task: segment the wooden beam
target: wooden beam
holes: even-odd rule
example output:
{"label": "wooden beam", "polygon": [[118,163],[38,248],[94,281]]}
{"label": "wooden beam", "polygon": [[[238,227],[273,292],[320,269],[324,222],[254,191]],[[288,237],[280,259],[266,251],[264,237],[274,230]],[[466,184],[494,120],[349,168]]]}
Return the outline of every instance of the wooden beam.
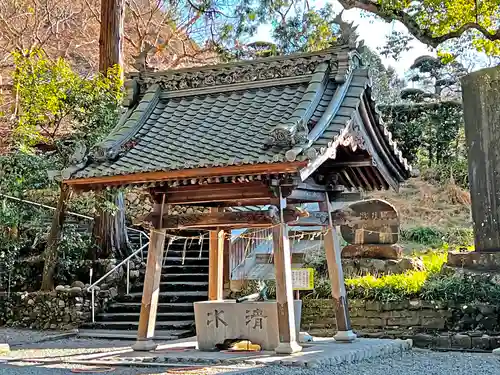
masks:
{"label": "wooden beam", "polygon": [[[293,226],[328,226],[329,222],[328,213],[326,212],[308,212],[308,216],[304,217],[301,217],[294,221],[288,222],[288,225]],[[324,194],[323,195],[323,201],[324,199]]]}
{"label": "wooden beam", "polygon": [[291,255],[290,242],[288,236],[288,228],[284,220],[284,210],[287,204],[283,197],[280,189],[279,195],[280,224],[273,229],[273,237],[274,259],[276,278],[276,289],[277,311],[279,338],[280,343],[275,350],[277,354],[291,354],[303,350],[297,343],[297,337],[298,331],[296,333],[294,306],[291,264]]}
{"label": "wooden beam", "polygon": [[[337,324],[337,333],[335,337],[335,341],[352,341],[357,337],[352,331],[348,307],[347,298],[341,260],[341,248],[337,228],[334,224],[329,214],[329,230],[324,237],[324,245],[326,253],[328,271],[331,283],[331,290],[334,301],[335,316]],[[324,202],[320,204],[320,209],[327,213],[331,213],[331,203],[326,195]]]}
{"label": "wooden beam", "polygon": [[355,175],[356,173],[359,175],[363,182],[365,186],[368,191],[372,191],[373,189],[373,187],[368,180],[365,175],[362,168],[361,170],[360,168],[356,169],[352,168],[352,171]]}
{"label": "wooden beam", "polygon": [[63,181],[63,183],[73,186],[99,185],[112,186],[130,184],[135,184],[164,181],[169,180],[184,179],[206,177],[216,177],[236,175],[255,174],[292,173],[297,172],[301,167],[306,166],[308,162],[296,161],[297,162],[277,163],[268,164],[267,163],[242,165],[236,165],[224,167],[214,167],[185,169],[156,172],[146,172],[126,175],[122,175],[73,179]]}
{"label": "wooden beam", "polygon": [[332,161],[329,166],[329,167],[334,168],[352,167],[350,168],[358,167],[372,167],[375,165],[371,157],[370,159],[358,161],[346,161],[342,162]]}
{"label": "wooden beam", "polygon": [[160,281],[161,277],[163,253],[165,242],[165,230],[161,229],[159,230],[155,229],[151,231],[147,260],[140,314],[137,338],[137,342],[131,347],[136,351],[148,351],[153,350],[157,347],[153,340],[155,329],[159,292]]}
{"label": "wooden beam", "polygon": [[[195,214],[188,214],[172,216],[164,214],[163,219],[160,214],[155,212],[148,215],[143,220],[150,223],[156,228],[160,228],[171,230],[176,229],[197,228],[202,229],[222,227],[244,228],[249,227],[267,227],[280,223],[280,218],[277,210],[273,208],[269,210],[257,211],[216,212]],[[291,221],[295,220],[300,216],[300,212],[293,210],[285,210],[285,221]]]}
{"label": "wooden beam", "polygon": [[324,189],[323,192],[319,191],[306,190],[300,189],[294,189],[291,194],[286,198],[290,202],[319,202],[323,201],[324,197]]}
{"label": "wooden beam", "polygon": [[212,301],[219,300],[217,301],[223,300],[223,261],[224,247],[225,231],[220,228],[216,230],[210,231],[209,250],[209,284],[208,299]]}
{"label": "wooden beam", "polygon": [[228,183],[218,184],[218,183],[203,185],[190,185],[177,187],[168,189],[167,202],[169,205],[192,204],[196,204],[214,202],[232,202],[237,203],[243,200],[264,199],[268,201],[273,195],[268,185],[259,181],[244,183]]}

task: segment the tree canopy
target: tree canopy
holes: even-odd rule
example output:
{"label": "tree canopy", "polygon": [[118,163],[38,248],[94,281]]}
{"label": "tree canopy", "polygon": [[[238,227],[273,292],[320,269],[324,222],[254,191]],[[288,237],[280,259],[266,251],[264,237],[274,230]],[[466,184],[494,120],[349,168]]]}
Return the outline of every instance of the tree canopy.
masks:
{"label": "tree canopy", "polygon": [[500,0],[477,0],[473,1],[457,0],[421,0],[417,1],[401,0],[338,0],[345,9],[357,8],[376,15],[389,22],[394,21],[399,21],[406,26],[409,32],[420,41],[435,48],[450,40],[458,38],[467,33],[472,33],[472,43],[478,50],[490,55],[500,55]]}

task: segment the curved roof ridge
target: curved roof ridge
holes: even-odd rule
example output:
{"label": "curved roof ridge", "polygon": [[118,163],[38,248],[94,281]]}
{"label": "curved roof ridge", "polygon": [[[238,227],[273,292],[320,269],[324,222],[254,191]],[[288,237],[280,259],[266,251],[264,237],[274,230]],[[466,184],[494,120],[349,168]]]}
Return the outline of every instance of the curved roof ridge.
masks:
{"label": "curved roof ridge", "polygon": [[325,62],[319,65],[316,69],[309,83],[303,96],[289,118],[275,126],[270,133],[269,145],[289,147],[306,140],[308,133],[307,123],[314,112],[325,90],[330,68],[329,64]]}

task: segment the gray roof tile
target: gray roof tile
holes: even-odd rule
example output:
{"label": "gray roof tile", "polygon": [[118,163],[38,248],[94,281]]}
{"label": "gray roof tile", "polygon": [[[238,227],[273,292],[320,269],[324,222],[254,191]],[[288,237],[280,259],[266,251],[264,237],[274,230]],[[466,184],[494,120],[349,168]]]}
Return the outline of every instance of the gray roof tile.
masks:
{"label": "gray roof tile", "polygon": [[[320,62],[313,74],[306,76],[299,76],[295,83],[288,80],[277,81],[270,86],[255,87],[255,82],[237,83],[230,89],[226,86],[201,88],[199,94],[193,95],[192,90],[183,95],[183,91],[169,91],[159,76],[155,76],[158,82],[150,86],[132,113],[122,126],[115,129],[101,145],[108,147],[119,145],[119,151],[115,156],[104,161],[96,159],[72,177],[79,178],[115,175],[189,168],[245,163],[272,163],[286,160],[284,155],[290,148],[278,146],[266,147],[268,138],[277,125],[294,126],[303,118],[311,129],[322,119],[336,93],[344,83],[334,79],[339,76],[333,59],[331,63],[318,58]],[[311,146],[319,150],[327,146],[341,133],[355,113],[369,84],[369,76],[365,73],[355,69],[350,73],[352,77],[339,108],[324,130]],[[193,76],[208,74],[208,69],[164,73],[170,85],[177,75]],[[223,71],[235,68],[224,67],[209,69],[217,78]],[[129,149],[122,147],[130,138],[137,142]],[[384,140],[393,149],[393,143],[388,134]],[[245,63],[241,69],[247,73],[250,65]],[[298,158],[303,161],[307,155],[299,154]],[[394,155],[398,158],[398,152],[395,148]],[[284,60],[283,65],[289,64],[288,60]]]}

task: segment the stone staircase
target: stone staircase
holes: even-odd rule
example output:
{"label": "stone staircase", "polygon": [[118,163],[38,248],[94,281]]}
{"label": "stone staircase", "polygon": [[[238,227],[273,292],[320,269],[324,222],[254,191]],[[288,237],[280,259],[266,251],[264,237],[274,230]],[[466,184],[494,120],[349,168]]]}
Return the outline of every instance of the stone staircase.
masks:
{"label": "stone staircase", "polygon": [[[175,339],[194,335],[194,302],[208,299],[208,254],[209,244],[208,235],[200,245],[198,238],[192,241],[183,239],[174,240],[169,247],[167,238],[165,248],[156,325],[155,338],[162,340]],[[96,315],[95,324],[90,324],[80,330],[79,336],[88,337],[135,339],[138,327],[145,269],[140,270],[139,281],[132,285],[128,296],[124,291],[117,296],[112,304],[103,312]],[[139,248],[138,237],[132,234],[128,236],[135,248]],[[189,232],[181,234],[185,236],[197,236],[198,233]],[[143,258],[147,259],[147,249],[145,249]]]}

